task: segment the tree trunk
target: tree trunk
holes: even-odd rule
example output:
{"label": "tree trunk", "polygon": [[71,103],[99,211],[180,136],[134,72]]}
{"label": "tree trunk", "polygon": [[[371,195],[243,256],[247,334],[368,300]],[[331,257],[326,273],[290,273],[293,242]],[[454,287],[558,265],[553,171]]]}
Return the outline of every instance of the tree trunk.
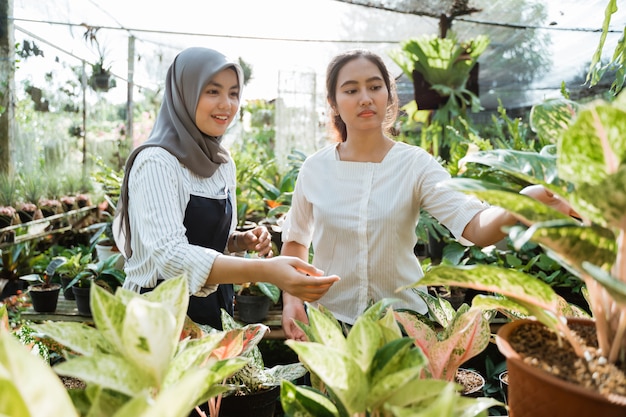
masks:
{"label": "tree trunk", "polygon": [[11,171],[11,146],[14,135],[14,50],[15,45],[14,38],[13,21],[8,18],[13,16],[13,0],[0,0],[0,58],[0,96],[0,175],[8,175]]}

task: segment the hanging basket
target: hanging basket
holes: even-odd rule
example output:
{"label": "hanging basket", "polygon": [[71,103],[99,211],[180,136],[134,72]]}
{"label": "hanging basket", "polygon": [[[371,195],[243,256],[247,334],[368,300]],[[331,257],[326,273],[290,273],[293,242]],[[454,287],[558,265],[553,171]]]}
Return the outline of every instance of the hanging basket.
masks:
{"label": "hanging basket", "polygon": [[96,91],[102,91],[106,92],[107,91],[114,86],[111,78],[111,74],[107,72],[103,72],[105,73],[100,73],[92,74],[89,85]]}
{"label": "hanging basket", "polygon": [[[414,89],[414,97],[419,110],[437,110],[448,101],[449,97],[447,96],[442,96],[436,91],[431,88],[432,86],[429,82],[425,80],[422,74],[415,69],[412,74],[412,78]],[[479,96],[479,82],[478,78],[479,74],[479,62],[475,63],[470,72],[469,77],[466,83],[466,89],[478,96]]]}

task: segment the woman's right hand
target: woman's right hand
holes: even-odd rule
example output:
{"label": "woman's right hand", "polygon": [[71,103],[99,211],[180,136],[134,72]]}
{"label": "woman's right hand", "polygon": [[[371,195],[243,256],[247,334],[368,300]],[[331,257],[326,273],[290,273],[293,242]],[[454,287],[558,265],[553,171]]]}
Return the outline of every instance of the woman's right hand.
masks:
{"label": "woman's right hand", "polygon": [[282,328],[287,339],[291,339],[299,341],[308,341],[305,332],[297,325],[296,320],[306,324],[308,324],[308,318],[304,304],[301,300],[286,293],[283,293],[283,308],[281,322]]}
{"label": "woman's right hand", "polygon": [[281,256],[274,258],[261,260],[271,268],[264,276],[272,277],[271,283],[275,284],[282,290],[304,301],[309,302],[316,301],[323,296],[340,277],[334,275],[328,276],[324,276],[322,271],[298,258],[289,256]]}

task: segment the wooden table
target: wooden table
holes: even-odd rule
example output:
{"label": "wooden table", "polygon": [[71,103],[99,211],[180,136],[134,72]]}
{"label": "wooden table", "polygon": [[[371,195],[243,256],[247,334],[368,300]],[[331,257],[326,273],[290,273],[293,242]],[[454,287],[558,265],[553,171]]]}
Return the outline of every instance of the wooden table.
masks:
{"label": "wooden table", "polygon": [[[22,314],[22,318],[33,322],[54,321],[62,321],[81,322],[92,325],[94,319],[90,316],[84,316],[79,314],[77,309],[75,300],[67,300],[60,294],[56,311],[52,313],[43,313],[35,312],[30,305]],[[267,317],[262,323],[268,326],[271,330],[263,336],[268,339],[285,339],[285,335],[281,324],[282,310],[280,306],[273,306],[270,310]],[[235,319],[239,321],[237,310],[235,310]]]}

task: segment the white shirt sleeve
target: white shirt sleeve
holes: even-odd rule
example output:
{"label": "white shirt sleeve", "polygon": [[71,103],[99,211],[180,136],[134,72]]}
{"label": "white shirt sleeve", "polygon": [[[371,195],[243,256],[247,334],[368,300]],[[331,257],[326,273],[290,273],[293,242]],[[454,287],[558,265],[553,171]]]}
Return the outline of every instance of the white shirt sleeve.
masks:
{"label": "white shirt sleeve", "polygon": [[160,148],[148,148],[139,154],[130,172],[129,185],[129,218],[131,229],[131,245],[133,256],[127,260],[125,269],[127,275],[125,287],[138,292],[138,287],[155,287],[157,279],[166,279],[184,275],[188,281],[190,294],[205,296],[217,290],[217,285],[205,285],[214,261],[221,253],[214,250],[190,244],[186,236],[186,230],[183,224],[186,206],[190,193],[185,176],[190,174],[171,154]]}

